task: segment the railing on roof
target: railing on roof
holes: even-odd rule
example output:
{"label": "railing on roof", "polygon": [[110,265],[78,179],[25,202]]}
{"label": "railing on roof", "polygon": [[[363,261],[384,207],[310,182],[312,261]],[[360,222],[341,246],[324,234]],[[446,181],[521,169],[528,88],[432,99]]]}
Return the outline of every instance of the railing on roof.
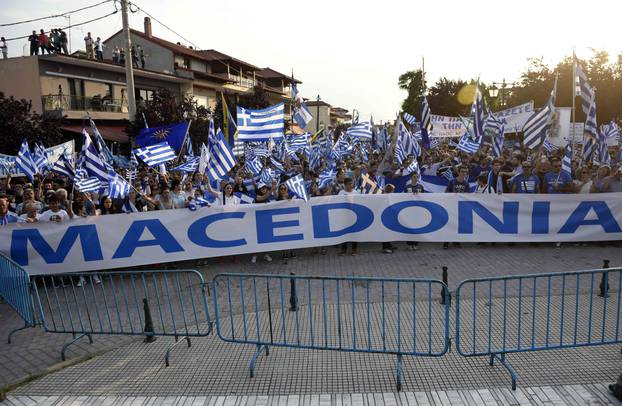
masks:
{"label": "railing on roof", "polygon": [[96,111],[107,112],[126,113],[128,108],[127,104],[127,100],[109,98],[98,95],[87,97],[82,96],[66,95],[58,94],[60,95],[46,95],[42,96],[43,110],[47,112],[56,110],[83,111]]}

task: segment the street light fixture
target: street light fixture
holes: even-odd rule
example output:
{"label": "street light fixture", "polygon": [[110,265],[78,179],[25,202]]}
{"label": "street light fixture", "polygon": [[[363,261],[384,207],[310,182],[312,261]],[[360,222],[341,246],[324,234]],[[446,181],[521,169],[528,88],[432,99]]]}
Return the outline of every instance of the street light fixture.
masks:
{"label": "street light fixture", "polygon": [[[507,102],[508,94],[520,83],[516,82],[507,83],[505,79],[503,79],[502,82],[493,82],[491,86],[488,91],[489,93],[489,97],[495,99],[499,96],[499,106],[505,106]],[[500,88],[496,86],[500,86]]]}

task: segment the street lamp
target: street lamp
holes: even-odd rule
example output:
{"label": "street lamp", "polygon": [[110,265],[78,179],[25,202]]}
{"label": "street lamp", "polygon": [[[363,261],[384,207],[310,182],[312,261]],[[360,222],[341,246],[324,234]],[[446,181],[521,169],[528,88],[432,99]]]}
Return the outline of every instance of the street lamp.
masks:
{"label": "street lamp", "polygon": [[[495,99],[499,96],[499,106],[503,107],[506,105],[509,92],[511,92],[518,83],[519,82],[515,82],[507,83],[505,79],[503,79],[502,82],[493,82],[491,86],[488,91],[489,93],[489,97]],[[496,86],[499,84],[500,88]]]}

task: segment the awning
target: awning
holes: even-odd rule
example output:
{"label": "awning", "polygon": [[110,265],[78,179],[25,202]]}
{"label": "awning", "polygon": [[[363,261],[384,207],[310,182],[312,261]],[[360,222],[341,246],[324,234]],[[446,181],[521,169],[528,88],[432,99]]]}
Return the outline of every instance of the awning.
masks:
{"label": "awning", "polygon": [[[96,126],[97,127],[103,138],[108,141],[123,143],[129,143],[129,138],[125,131],[126,125],[107,125],[101,124]],[[65,125],[60,128],[64,129],[64,130],[76,133],[81,134],[84,127],[81,125],[69,125]]]}

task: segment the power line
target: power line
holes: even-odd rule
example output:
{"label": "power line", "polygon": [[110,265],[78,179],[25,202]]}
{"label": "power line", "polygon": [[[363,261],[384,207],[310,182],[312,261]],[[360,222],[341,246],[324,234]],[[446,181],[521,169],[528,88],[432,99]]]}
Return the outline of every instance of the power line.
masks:
{"label": "power line", "polygon": [[[102,16],[87,21],[81,22],[83,23],[73,24],[59,29],[64,30],[84,25],[109,17],[117,13],[118,11],[119,10],[115,10],[115,11],[106,15]],[[30,35],[27,35],[23,36],[4,39],[7,41],[10,41],[22,39],[29,38]],[[51,31],[48,31],[44,33],[48,33]]]}
{"label": "power line", "polygon": [[129,4],[134,6],[155,21],[188,43],[194,46],[195,49],[199,49],[196,45],[196,44],[184,37],[161,21],[159,20],[135,3],[129,3]]}
{"label": "power line", "polygon": [[70,11],[59,14],[42,17],[33,19],[9,23],[0,24],[0,27],[4,27],[18,25],[52,18],[63,17],[69,14],[71,14],[92,8],[96,7],[103,4],[110,2],[115,0],[105,0],[95,4]]}

